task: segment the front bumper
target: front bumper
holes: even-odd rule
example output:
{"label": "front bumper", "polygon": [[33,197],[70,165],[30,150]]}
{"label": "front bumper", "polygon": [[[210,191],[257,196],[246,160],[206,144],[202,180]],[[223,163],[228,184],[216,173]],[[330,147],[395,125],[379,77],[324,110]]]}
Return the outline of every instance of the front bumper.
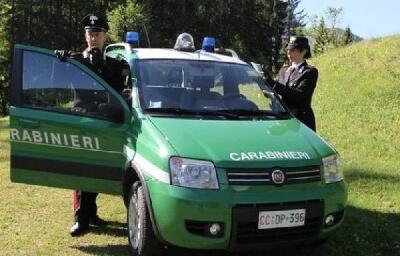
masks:
{"label": "front bumper", "polygon": [[[148,180],[147,184],[150,195],[153,214],[158,233],[163,241],[176,246],[197,249],[211,249],[236,250],[261,248],[287,244],[295,244],[307,241],[325,238],[332,234],[340,225],[343,220],[344,207],[347,199],[347,193],[343,182],[325,185],[319,182],[278,187],[274,186],[234,186],[222,185],[220,189],[216,191],[196,189],[191,189],[173,186],[153,180]],[[306,216],[305,225],[300,227],[263,230],[257,228],[259,211],[274,210],[302,209],[306,209]],[[215,237],[206,234],[203,229],[207,228],[212,223],[220,223],[223,228],[223,233]],[[336,223],[328,228],[324,224],[325,216],[333,213],[338,217]]]}

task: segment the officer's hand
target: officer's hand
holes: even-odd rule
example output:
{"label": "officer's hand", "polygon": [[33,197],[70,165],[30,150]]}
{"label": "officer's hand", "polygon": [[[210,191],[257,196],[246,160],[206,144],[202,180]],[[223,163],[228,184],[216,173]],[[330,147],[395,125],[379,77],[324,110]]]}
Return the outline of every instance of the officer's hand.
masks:
{"label": "officer's hand", "polygon": [[101,52],[98,48],[92,48],[89,52],[89,60],[91,65],[96,66],[98,67],[103,65],[102,53]]}
{"label": "officer's hand", "polygon": [[262,90],[263,95],[268,98],[272,99],[273,97],[273,93],[265,90]]}
{"label": "officer's hand", "polygon": [[269,73],[268,71],[264,71],[264,79],[268,84],[269,85],[272,87],[275,83],[275,81]]}
{"label": "officer's hand", "polygon": [[264,95],[264,96],[269,98],[272,99],[275,97],[280,99],[281,100],[282,100],[282,96],[279,94],[272,92],[270,92],[266,90],[262,90],[262,92]]}
{"label": "officer's hand", "polygon": [[131,92],[132,93],[131,89],[124,89],[121,94],[126,101],[129,102],[132,98]]}
{"label": "officer's hand", "polygon": [[68,51],[64,50],[54,50],[54,52],[57,57],[60,61],[65,62],[67,57],[70,57],[70,53]]}

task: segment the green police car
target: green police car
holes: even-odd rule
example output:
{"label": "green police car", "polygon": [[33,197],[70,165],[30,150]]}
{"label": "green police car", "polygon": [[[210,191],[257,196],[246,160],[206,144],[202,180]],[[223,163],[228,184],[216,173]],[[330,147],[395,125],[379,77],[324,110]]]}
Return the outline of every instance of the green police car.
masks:
{"label": "green police car", "polygon": [[[128,101],[86,66],[71,58],[61,61],[49,50],[17,44],[14,49],[10,115],[11,162],[11,180],[15,182],[103,193],[122,196],[127,207],[128,240],[133,255],[158,255],[166,245],[197,249],[247,250],[287,244],[300,244],[323,240],[330,236],[343,222],[347,194],[337,152],[319,136],[296,119],[265,83],[257,71],[237,57],[220,54],[210,40],[205,42],[203,49],[195,51],[191,36],[186,34],[178,38],[175,49],[134,48],[136,36],[129,35],[127,43],[114,44],[107,47],[105,54],[124,63],[126,87],[130,89],[131,99]],[[78,101],[83,95],[85,99],[85,105]]]}

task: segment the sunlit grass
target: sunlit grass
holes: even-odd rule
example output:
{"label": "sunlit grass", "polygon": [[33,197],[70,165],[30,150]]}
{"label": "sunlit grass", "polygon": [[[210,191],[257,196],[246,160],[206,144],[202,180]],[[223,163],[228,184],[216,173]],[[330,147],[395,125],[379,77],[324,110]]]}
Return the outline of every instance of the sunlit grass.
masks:
{"label": "sunlit grass", "polygon": [[[400,145],[400,87],[400,61],[398,57],[400,53],[400,36],[362,42],[342,49],[337,49],[310,61],[318,67],[320,76],[313,103],[316,114],[319,133],[329,141],[341,154],[345,176],[347,180],[349,192],[349,210],[345,227],[336,238],[341,245],[345,245],[347,256],[352,254],[363,255],[400,255],[400,163],[399,159]],[[353,241],[355,245],[348,245],[349,241]],[[342,236],[347,239],[342,241]]]}

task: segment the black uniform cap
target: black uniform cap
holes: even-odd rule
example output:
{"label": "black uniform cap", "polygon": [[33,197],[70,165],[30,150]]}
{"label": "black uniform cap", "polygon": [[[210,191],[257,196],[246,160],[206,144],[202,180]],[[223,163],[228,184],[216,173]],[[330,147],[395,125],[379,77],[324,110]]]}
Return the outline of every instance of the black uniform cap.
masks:
{"label": "black uniform cap", "polygon": [[305,58],[307,58],[311,57],[310,48],[309,43],[307,38],[302,36],[292,36],[290,39],[289,43],[286,45],[286,49],[291,50],[295,49],[304,50],[304,49],[308,51],[307,52],[305,56]]}
{"label": "black uniform cap", "polygon": [[85,31],[96,32],[102,32],[100,31],[107,32],[109,29],[108,22],[106,18],[103,16],[98,14],[92,13],[84,17],[81,21],[81,23]]}

